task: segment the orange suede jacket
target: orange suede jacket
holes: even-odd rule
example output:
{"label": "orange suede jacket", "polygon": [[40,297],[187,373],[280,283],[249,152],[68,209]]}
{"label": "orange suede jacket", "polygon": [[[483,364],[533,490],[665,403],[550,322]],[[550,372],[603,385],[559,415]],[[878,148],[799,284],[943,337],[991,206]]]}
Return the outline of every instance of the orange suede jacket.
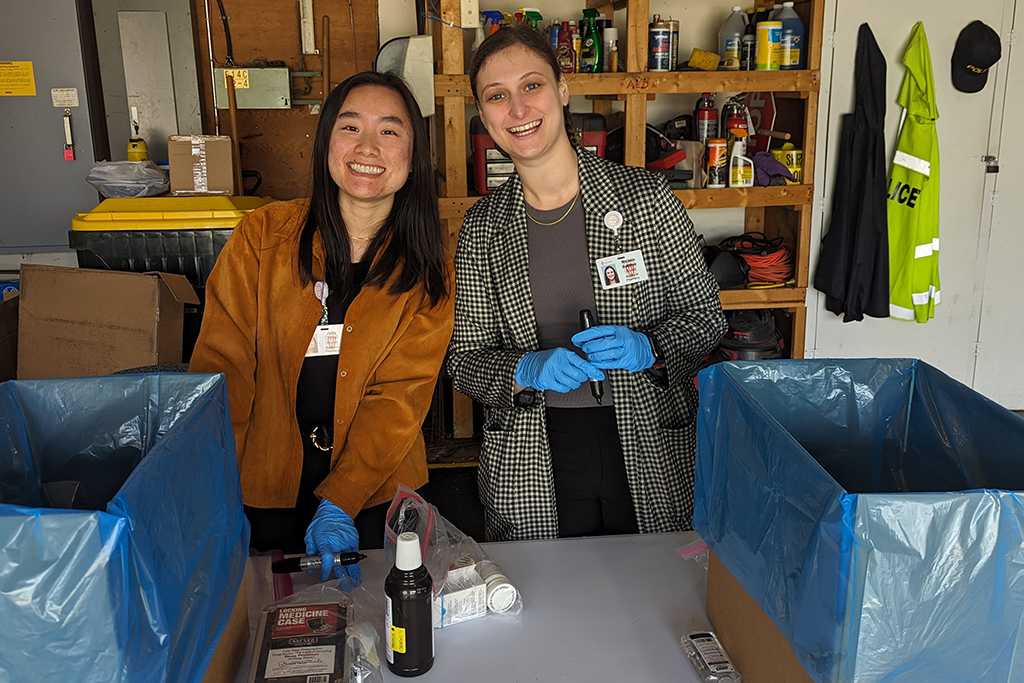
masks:
{"label": "orange suede jacket", "polygon": [[[191,372],[225,372],[245,505],[262,508],[293,507],[297,500],[304,451],[295,412],[297,383],[308,345],[322,310],[311,285],[301,285],[297,269],[298,243],[309,201],[278,202],[253,211],[240,222],[219,257],[207,283],[204,322],[190,363]],[[392,500],[399,483],[415,489],[427,482],[425,446],[421,428],[453,328],[454,270],[448,261],[450,296],[433,308],[421,286],[395,297],[387,292],[390,282],[382,288],[364,287],[351,303],[345,318],[335,402],[334,440],[331,472],[316,491],[354,517],[361,509]],[[313,271],[317,279],[323,279],[323,244],[318,233],[314,241]]]}

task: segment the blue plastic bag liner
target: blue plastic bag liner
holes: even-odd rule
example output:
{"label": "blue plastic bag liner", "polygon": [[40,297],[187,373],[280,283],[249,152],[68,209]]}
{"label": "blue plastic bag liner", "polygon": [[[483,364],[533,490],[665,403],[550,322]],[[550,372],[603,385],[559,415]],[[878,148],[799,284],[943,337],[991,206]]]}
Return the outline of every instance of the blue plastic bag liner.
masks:
{"label": "blue plastic bag liner", "polygon": [[722,363],[701,371],[694,526],[727,568],[789,640],[799,661],[817,683],[1024,682],[1024,508],[1018,491],[1024,490],[1024,420],[926,364],[915,360],[794,360]]}
{"label": "blue plastic bag liner", "polygon": [[[182,373],[7,382],[0,385],[0,617],[5,640],[0,652],[0,681],[59,680],[82,682],[192,683],[201,679],[228,620],[242,580],[250,530],[244,514],[224,376]],[[63,506],[100,509],[51,509],[51,500]]]}

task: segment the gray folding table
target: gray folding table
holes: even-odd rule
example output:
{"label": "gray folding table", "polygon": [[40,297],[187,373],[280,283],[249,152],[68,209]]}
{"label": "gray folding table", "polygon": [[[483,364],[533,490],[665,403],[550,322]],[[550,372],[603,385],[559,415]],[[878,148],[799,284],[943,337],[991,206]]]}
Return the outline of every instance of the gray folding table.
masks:
{"label": "gray folding table", "polygon": [[[520,619],[492,615],[435,631],[435,662],[432,670],[417,679],[426,683],[434,681],[480,681],[499,683],[608,681],[699,683],[678,642],[682,634],[711,628],[705,613],[706,571],[695,562],[682,559],[675,549],[697,539],[694,532],[483,544],[484,549],[522,593],[524,606]],[[371,551],[362,564],[363,586],[381,593],[388,568],[382,551]],[[248,650],[235,683],[242,683],[247,675],[250,655]],[[311,580],[304,575],[294,575],[296,591]],[[385,669],[385,680],[401,680]]]}

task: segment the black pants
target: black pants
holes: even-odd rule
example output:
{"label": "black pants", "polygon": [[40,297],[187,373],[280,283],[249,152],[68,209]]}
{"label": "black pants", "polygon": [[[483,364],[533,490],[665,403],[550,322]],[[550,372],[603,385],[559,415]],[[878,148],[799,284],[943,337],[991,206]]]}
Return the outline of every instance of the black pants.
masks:
{"label": "black pants", "polygon": [[630,491],[613,406],[586,408],[550,408],[546,410],[548,438],[553,461],[559,533],[559,537],[635,533],[639,532]]}
{"label": "black pants", "polygon": [[[326,477],[330,470],[331,453],[318,450],[304,437],[304,454],[297,505],[293,508],[277,508],[267,509],[245,506],[244,510],[251,526],[250,546],[258,551],[280,550],[286,554],[305,553],[306,549],[304,539],[305,533],[320,503],[320,499],[315,494],[315,490]],[[359,549],[378,549],[383,547],[385,519],[390,502],[363,509],[353,520],[359,535]]]}

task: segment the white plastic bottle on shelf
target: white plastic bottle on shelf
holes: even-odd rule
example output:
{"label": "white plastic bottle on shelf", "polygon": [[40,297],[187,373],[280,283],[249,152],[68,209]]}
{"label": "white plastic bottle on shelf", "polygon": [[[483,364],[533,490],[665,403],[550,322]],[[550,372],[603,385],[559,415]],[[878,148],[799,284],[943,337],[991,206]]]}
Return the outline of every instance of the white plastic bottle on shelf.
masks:
{"label": "white plastic bottle on shelf", "polygon": [[779,3],[775,3],[769,15],[769,20],[776,20],[778,13],[783,9],[783,4]]}
{"label": "white plastic bottle on shelf", "polygon": [[618,71],[618,29],[611,27],[607,27],[602,34],[602,38],[604,45],[604,49],[602,53],[602,72],[607,73],[612,73]]}
{"label": "white plastic bottle on shelf", "polygon": [[719,32],[719,53],[722,61],[718,69],[725,70],[740,70],[740,59],[741,43],[746,27],[746,14],[740,6],[735,6],[731,8],[731,13]]}
{"label": "white plastic bottle on shelf", "polygon": [[781,51],[782,55],[780,69],[785,70],[805,69],[806,58],[805,49],[805,26],[795,11],[793,2],[784,2],[782,8],[776,16],[774,20],[782,22],[782,40]]}
{"label": "white plastic bottle on shelf", "polygon": [[732,188],[745,188],[754,186],[754,168],[752,159],[746,156],[746,143],[741,139],[737,139],[733,144],[730,159],[730,170],[728,186]]}

